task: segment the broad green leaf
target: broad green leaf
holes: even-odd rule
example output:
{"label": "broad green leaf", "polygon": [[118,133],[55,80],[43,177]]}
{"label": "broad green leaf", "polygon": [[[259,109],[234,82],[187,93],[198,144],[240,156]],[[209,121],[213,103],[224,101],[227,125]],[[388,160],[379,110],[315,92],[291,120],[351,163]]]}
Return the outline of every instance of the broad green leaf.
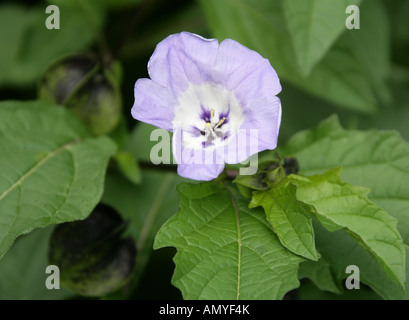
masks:
{"label": "broad green leaf", "polygon": [[337,285],[334,279],[331,268],[330,264],[322,257],[317,261],[306,261],[301,263],[298,274],[300,279],[308,278],[321,290],[330,292],[338,294],[342,292],[342,291]]}
{"label": "broad green leaf", "polygon": [[369,198],[399,220],[398,228],[403,238],[405,243],[409,243],[409,189],[406,184],[409,179],[409,144],[400,137],[398,133],[391,131],[382,131],[372,130],[368,131],[344,130],[336,117],[331,117],[321,123],[318,127],[311,130],[301,132],[293,137],[282,150],[283,154],[295,156],[300,164],[300,172],[305,175],[311,175],[324,172],[332,167],[343,166],[342,180],[352,184],[359,185],[371,189]]}
{"label": "broad green leaf", "polygon": [[164,224],[156,236],[154,245],[155,249],[167,246],[173,246],[177,248],[177,253],[174,259],[176,267],[172,283],[181,290],[185,299],[281,299],[285,293],[298,286],[297,272],[298,264],[304,259],[293,254],[282,246],[266,219],[262,208],[248,209],[248,201],[241,198],[239,194],[228,186],[223,186],[210,182],[195,185],[189,184],[180,184],[177,189],[180,197],[180,211]]}
{"label": "broad green leaf", "polygon": [[136,241],[137,249],[137,261],[133,277],[130,283],[130,290],[134,290],[138,284],[151,255],[152,251],[152,247],[155,235],[164,222],[176,213],[179,206],[179,202],[175,188],[178,183],[185,180],[174,173],[153,172],[146,170],[142,172],[142,183],[138,185],[134,184],[120,174],[111,172],[107,174],[102,202],[114,207],[129,224],[129,232]]}
{"label": "broad green leaf", "polygon": [[299,300],[321,300],[319,301],[328,300],[360,300],[383,300],[369,288],[361,284],[359,290],[351,289],[353,290],[346,290],[341,294],[324,291],[319,287],[316,286],[316,283],[313,284],[311,281],[302,281],[300,288],[297,291],[297,296]]}
{"label": "broad green leaf", "polygon": [[297,200],[296,195],[296,187],[291,184],[282,184],[265,191],[257,191],[253,192],[253,197],[250,203],[250,208],[261,206],[264,208],[267,218],[272,226],[280,241],[285,247],[291,251],[308,259],[314,260],[318,260],[318,254],[315,249],[314,232],[309,214],[310,208],[305,204]]}
{"label": "broad green leaf", "polygon": [[[348,131],[343,129],[336,118],[332,117],[320,124],[317,128],[299,133],[293,138],[283,150],[283,154],[296,156],[300,164],[301,173],[308,175],[321,173],[335,166],[343,166],[342,179],[346,182],[371,188],[368,198],[399,220],[398,228],[405,244],[407,260],[409,248],[409,189],[406,184],[409,179],[409,144],[400,137],[396,132],[371,130],[367,131]],[[386,298],[397,299],[409,298],[408,293],[404,293],[398,286],[384,275],[378,266],[369,255],[360,246],[341,231],[325,234],[316,232],[317,249],[331,265],[340,279],[345,278],[345,268],[348,264],[360,264],[361,268],[362,281],[369,285],[380,295]],[[337,249],[332,246],[324,252],[322,246],[328,246],[328,243],[337,244]],[[409,263],[406,262],[406,276],[409,277]],[[409,286],[407,281],[405,292],[409,292]],[[345,254],[337,254],[342,248]]]}
{"label": "broad green leaf", "polygon": [[45,283],[50,274],[46,274],[46,268],[49,264],[47,257],[48,243],[52,229],[52,227],[36,230],[29,234],[23,236],[17,240],[15,244],[4,258],[0,262],[0,300],[36,300],[65,299],[73,296],[73,294],[61,288],[58,290],[50,290],[46,288]]}
{"label": "broad green leaf", "polygon": [[28,8],[13,4],[4,4],[0,6],[0,42],[2,46],[0,53],[0,87],[7,85],[16,85],[21,86],[34,84],[52,61],[62,55],[74,52],[86,48],[92,41],[95,35],[93,28],[89,23],[84,15],[78,14],[78,11],[68,8],[60,11],[60,29],[48,30],[45,26],[45,20],[48,16],[45,12],[45,6],[34,7]]}
{"label": "broad green leaf", "polygon": [[298,179],[294,176],[289,178],[297,187],[297,199],[314,207],[316,219],[321,222],[324,227],[332,232],[343,229],[350,234],[372,254],[391,279],[395,280],[403,286],[405,282],[405,250],[401,236],[396,228],[397,220],[370,201],[367,197],[369,190],[365,188],[351,185],[340,180],[341,168],[335,168],[321,175],[315,175],[306,179]]}
{"label": "broad green leaf", "polygon": [[316,63],[320,61],[342,32],[346,30],[345,25],[346,16],[345,11],[347,7],[352,4],[359,4],[360,1],[352,0],[339,0],[335,1],[321,0],[283,0],[283,11],[288,28],[291,35],[291,39],[300,69],[305,76],[309,74]]}
{"label": "broad green leaf", "polygon": [[116,148],[112,141],[106,137],[92,138],[80,122],[66,110],[60,107],[36,101],[32,102],[19,102],[8,101],[0,103],[0,256],[1,258],[19,235],[27,233],[36,228],[58,223],[86,218],[102,196],[104,176],[109,157],[114,154]]}
{"label": "broad green leaf", "polygon": [[[299,89],[287,83],[284,90],[279,94],[282,104],[284,113],[279,135],[278,146],[283,147],[289,140],[289,139],[302,130],[306,130],[316,126],[317,123],[330,117],[334,112],[335,104],[331,104],[323,100],[316,96],[312,96],[305,91]],[[350,112],[345,110],[339,110],[338,114],[341,119],[346,119],[348,122],[352,117],[356,122],[356,114]],[[263,159],[263,152],[258,156]],[[367,115],[364,115],[365,119],[369,119]]]}
{"label": "broad green leaf", "polygon": [[290,35],[284,27],[283,14],[280,6],[267,0],[256,1],[246,0],[227,0],[223,1],[211,0],[202,0],[201,4],[207,17],[209,25],[218,39],[230,38],[238,41],[269,59],[272,65],[276,70],[280,78],[288,81],[312,93],[346,108],[363,112],[374,112],[376,103],[370,78],[365,75],[361,61],[357,60],[349,45],[337,42],[322,60],[312,71],[308,77],[301,76],[296,57],[291,42]]}
{"label": "broad green leaf", "polygon": [[[314,227],[316,238],[316,246],[322,257],[327,261],[331,268],[332,273],[339,286],[348,275],[346,271],[347,266],[352,265],[358,266],[360,270],[360,281],[365,284],[369,285],[374,291],[385,299],[399,299],[409,300],[408,287],[406,284],[405,291],[397,284],[388,277],[379,265],[374,260],[370,253],[363,248],[358,242],[345,232],[341,230],[334,232],[330,232],[315,222]],[[319,272],[322,268],[318,265],[314,265],[315,261],[311,261],[310,266],[311,270],[315,269],[315,272]],[[406,255],[406,266],[409,266],[409,248],[405,245]],[[407,279],[409,276],[408,267],[405,274]]]}
{"label": "broad green leaf", "polygon": [[390,26],[386,10],[383,4],[380,0],[373,0],[369,1],[364,1],[360,8],[360,23],[362,27],[358,29],[349,30],[342,35],[340,42],[344,42],[355,57],[361,64],[366,75],[371,81],[375,95],[385,104],[390,104],[392,99],[390,89],[386,83],[389,79],[390,73]]}
{"label": "broad green leaf", "polygon": [[[84,3],[90,8],[95,10],[99,10],[104,9],[104,10],[113,9],[119,9],[128,7],[137,6],[142,0],[88,0]],[[71,7],[78,8],[78,6],[83,5],[81,0],[72,0],[68,1],[62,0],[47,0],[48,3],[57,5],[63,7]]]}
{"label": "broad green leaf", "polygon": [[[360,129],[371,129],[376,128],[380,130],[393,130],[398,131],[401,136],[407,141],[409,141],[409,128],[407,120],[409,116],[409,69],[402,66],[393,65],[390,82],[393,94],[393,104],[388,108],[384,108],[379,111],[381,111],[377,116],[372,118],[364,117],[359,117],[358,120]],[[303,129],[311,128],[315,124],[313,124]]]}

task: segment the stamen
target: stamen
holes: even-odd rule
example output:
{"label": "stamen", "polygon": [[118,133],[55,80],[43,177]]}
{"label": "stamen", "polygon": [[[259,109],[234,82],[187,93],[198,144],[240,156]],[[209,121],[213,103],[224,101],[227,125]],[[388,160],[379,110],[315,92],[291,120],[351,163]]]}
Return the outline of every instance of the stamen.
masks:
{"label": "stamen", "polygon": [[227,117],[223,117],[223,118],[219,120],[219,121],[215,127],[216,128],[218,128],[225,122],[226,118]]}
{"label": "stamen", "polygon": [[205,121],[205,128],[202,130],[197,129],[203,137],[204,141],[202,143],[203,148],[205,148],[214,145],[214,140],[222,140],[222,141],[226,140],[229,135],[218,130],[222,125],[228,121],[228,118],[225,113],[218,116],[220,120],[215,124],[211,122],[215,117],[215,109],[211,108],[210,111],[206,111],[202,106],[202,112],[201,119]]}

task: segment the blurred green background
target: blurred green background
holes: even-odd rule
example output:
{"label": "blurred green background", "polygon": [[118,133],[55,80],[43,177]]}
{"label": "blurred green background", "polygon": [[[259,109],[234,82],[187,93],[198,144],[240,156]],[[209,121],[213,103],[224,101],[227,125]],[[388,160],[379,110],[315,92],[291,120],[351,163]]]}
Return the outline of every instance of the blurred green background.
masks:
{"label": "blurred green background", "polygon": [[[70,0],[24,1],[3,1],[0,7],[0,100],[37,100],[38,81],[52,62],[64,55],[81,52],[94,52],[104,61],[118,60],[122,67],[121,94],[125,127],[135,145],[131,151],[141,159],[147,158],[137,147],[142,135],[137,129],[139,125],[129,116],[133,102],[133,88],[136,80],[147,76],[147,63],[157,43],[170,34],[182,31],[189,31],[206,37],[231,38],[238,41],[268,58],[280,77],[283,89],[279,96],[282,100],[283,114],[279,144],[284,144],[294,133],[314,126],[335,112],[345,127],[351,129],[394,129],[409,141],[409,0],[322,0],[317,10],[311,13],[303,0]],[[39,289],[44,280],[36,278],[37,271],[43,273],[43,266],[46,260],[47,242],[51,228],[33,232],[30,241],[22,237],[0,263],[0,277],[11,276],[11,281],[0,286],[0,298],[67,298],[73,295],[62,290],[56,294]],[[179,291],[170,284],[173,267],[172,258],[175,249],[151,250],[151,243],[158,228],[179,206],[175,192],[171,187],[172,193],[156,208],[161,218],[150,227],[143,259],[131,297],[141,299],[181,298]],[[143,190],[154,205],[157,200],[155,180],[162,181],[164,176],[144,177],[143,186],[135,186],[117,175],[108,173],[103,201],[113,205],[125,216],[140,210],[150,211],[149,206],[132,204],[132,195]],[[45,8],[50,4],[59,5],[61,18],[59,30],[48,30],[45,26],[46,15]],[[360,29],[347,30],[345,26],[346,15],[345,8],[351,4],[358,4],[360,9]],[[288,298],[334,298],[313,288],[311,283],[304,281],[301,290],[289,294]],[[39,253],[34,257],[24,254],[31,243]],[[128,186],[128,193],[115,194],[115,185]],[[25,277],[13,279],[18,264]],[[375,298],[372,294],[364,291],[362,298]],[[178,178],[172,177],[170,185],[177,184]]]}

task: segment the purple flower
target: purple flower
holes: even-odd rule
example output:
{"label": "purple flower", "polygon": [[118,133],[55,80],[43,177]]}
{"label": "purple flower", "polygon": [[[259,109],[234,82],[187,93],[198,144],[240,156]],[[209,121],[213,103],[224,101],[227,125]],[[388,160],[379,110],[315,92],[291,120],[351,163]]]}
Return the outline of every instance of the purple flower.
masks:
{"label": "purple flower", "polygon": [[208,39],[186,32],[177,34],[171,35],[158,44],[148,64],[150,79],[138,79],[135,85],[135,102],[132,109],[132,115],[136,119],[173,132],[173,154],[178,163],[178,172],[181,176],[197,180],[212,180],[221,173],[226,163],[236,163],[243,162],[252,155],[263,150],[276,148],[281,118],[281,100],[276,96],[282,89],[277,75],[267,59],[233,40],[227,39],[220,43],[215,39]]}

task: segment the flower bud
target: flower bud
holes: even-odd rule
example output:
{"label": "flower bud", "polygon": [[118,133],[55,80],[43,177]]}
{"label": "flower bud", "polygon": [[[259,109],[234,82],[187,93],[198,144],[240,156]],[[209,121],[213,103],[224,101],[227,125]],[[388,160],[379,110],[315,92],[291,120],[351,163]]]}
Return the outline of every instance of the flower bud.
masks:
{"label": "flower bud", "polygon": [[102,68],[96,56],[91,54],[77,54],[65,57],[51,64],[44,74],[40,81],[38,93],[40,99],[62,105],[67,108],[80,119],[85,123],[92,134],[97,135],[109,133],[118,123],[121,116],[121,97],[118,82],[112,70]]}
{"label": "flower bud", "polygon": [[127,282],[134,268],[136,253],[136,248],[134,242],[131,238],[123,238],[122,234],[126,226],[123,220],[111,207],[101,204],[96,207],[88,218],[82,221],[78,221],[57,225],[50,238],[49,257],[49,263],[60,267],[60,281],[62,286],[80,295],[87,296],[99,296],[108,294],[120,288]]}
{"label": "flower bud", "polygon": [[266,190],[277,184],[284,179],[287,175],[294,174],[298,173],[299,167],[297,159],[293,157],[287,157],[283,159],[279,158],[264,162],[259,164],[258,170],[255,174],[251,175],[238,175],[234,180],[242,196],[249,199],[252,197],[252,190]]}

